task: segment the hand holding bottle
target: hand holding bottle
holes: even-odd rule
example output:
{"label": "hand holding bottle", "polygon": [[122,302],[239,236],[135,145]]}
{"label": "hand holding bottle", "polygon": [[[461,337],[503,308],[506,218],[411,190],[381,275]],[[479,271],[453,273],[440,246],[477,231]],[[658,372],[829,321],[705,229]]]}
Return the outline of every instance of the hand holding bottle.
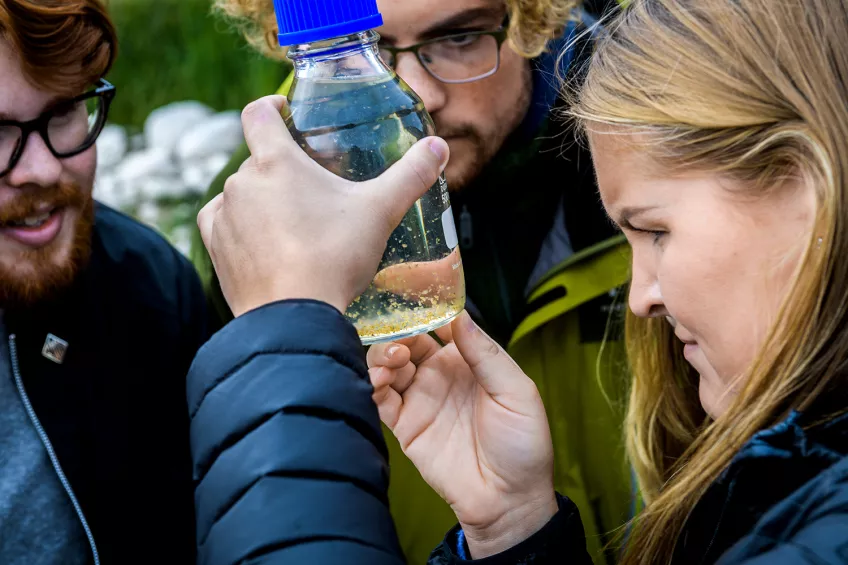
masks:
{"label": "hand holding bottle", "polygon": [[398,162],[378,178],[362,183],[345,180],[331,173],[309,158],[292,138],[281,116],[285,98],[271,95],[249,105],[243,113],[244,134],[252,156],[226,183],[223,193],[207,204],[197,217],[200,231],[218,275],[225,298],[236,316],[271,302],[293,298],[309,298],[325,301],[342,311],[368,286],[376,272],[389,236],[415,201],[436,182],[448,159],[447,143],[438,138],[427,138],[418,143]]}

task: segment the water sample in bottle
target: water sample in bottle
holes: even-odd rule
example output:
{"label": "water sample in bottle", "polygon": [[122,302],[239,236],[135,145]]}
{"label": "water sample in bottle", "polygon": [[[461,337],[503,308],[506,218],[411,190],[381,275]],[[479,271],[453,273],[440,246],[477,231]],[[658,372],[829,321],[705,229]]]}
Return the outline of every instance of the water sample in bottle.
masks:
{"label": "water sample in bottle", "polygon": [[[378,34],[370,29],[382,24],[375,0],[274,0],[280,27],[280,45],[290,45],[288,56],[296,68],[283,118],[296,141],[310,157],[338,176],[359,182],[380,176],[420,139],[435,134],[433,123],[420,98],[380,59],[377,47]],[[465,282],[445,175],[408,211],[398,228],[392,233],[374,281],[346,312],[365,344],[395,340],[434,330],[455,318],[465,306]],[[350,241],[351,253],[359,242]]]}

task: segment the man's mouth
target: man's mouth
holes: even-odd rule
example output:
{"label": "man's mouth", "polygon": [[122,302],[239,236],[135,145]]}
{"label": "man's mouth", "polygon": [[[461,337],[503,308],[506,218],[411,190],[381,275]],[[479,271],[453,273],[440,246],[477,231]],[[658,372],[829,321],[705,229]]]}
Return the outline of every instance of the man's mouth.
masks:
{"label": "man's mouth", "polygon": [[25,228],[32,228],[36,229],[41,227],[49,220],[55,209],[51,209],[50,211],[44,212],[39,214],[26,217],[20,220],[12,220],[5,222],[0,222],[0,228],[10,227]]}
{"label": "man's mouth", "polygon": [[0,221],[0,234],[9,238],[27,247],[38,248],[48,245],[57,237],[61,230],[63,222],[63,208],[55,208],[43,209],[27,216]]}

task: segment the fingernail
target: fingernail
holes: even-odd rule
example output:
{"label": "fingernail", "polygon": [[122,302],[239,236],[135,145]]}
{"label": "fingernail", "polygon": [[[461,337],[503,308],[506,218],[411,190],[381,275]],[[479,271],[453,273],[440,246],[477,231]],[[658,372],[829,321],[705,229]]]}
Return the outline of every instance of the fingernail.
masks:
{"label": "fingernail", "polygon": [[397,345],[393,345],[389,347],[388,347],[386,351],[386,354],[387,358],[392,358],[394,355],[400,348],[401,347]]}
{"label": "fingernail", "polygon": [[438,157],[440,164],[440,172],[443,172],[447,164],[448,156],[448,150],[446,142],[438,138],[434,138],[429,141],[429,149]]}

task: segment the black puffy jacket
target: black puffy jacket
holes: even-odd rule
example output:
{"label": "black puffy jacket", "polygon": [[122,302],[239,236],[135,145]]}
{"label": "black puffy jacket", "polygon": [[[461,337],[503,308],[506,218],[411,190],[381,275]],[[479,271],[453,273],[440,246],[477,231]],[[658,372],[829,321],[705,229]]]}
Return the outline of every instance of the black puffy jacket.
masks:
{"label": "black puffy jacket", "polygon": [[[336,564],[400,565],[403,561],[386,499],[388,474],[385,448],[361,345],[353,327],[333,307],[312,301],[287,301],[262,307],[231,322],[201,350],[190,372],[188,384],[195,479],[199,562],[204,565],[307,563],[311,565]],[[848,563],[848,416],[818,425],[795,413],[788,420],[755,436],[740,452],[722,478],[713,485],[690,517],[673,563],[683,565],[718,562],[722,565],[831,565]],[[542,530],[512,550],[473,563],[495,565],[590,564],[577,509],[568,499],[559,498],[560,511]],[[467,563],[457,528],[452,530],[430,558],[430,565]]]}

